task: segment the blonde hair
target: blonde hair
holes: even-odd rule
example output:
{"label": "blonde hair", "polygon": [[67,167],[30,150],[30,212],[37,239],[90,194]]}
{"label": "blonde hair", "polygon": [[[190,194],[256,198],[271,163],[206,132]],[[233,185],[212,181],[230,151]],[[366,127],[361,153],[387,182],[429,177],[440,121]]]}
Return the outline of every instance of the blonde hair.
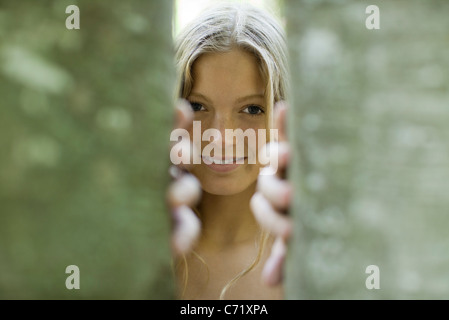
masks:
{"label": "blonde hair", "polygon": [[[275,18],[257,7],[240,3],[219,3],[207,9],[198,17],[181,31],[176,40],[175,46],[176,50],[176,63],[178,75],[177,92],[178,98],[186,98],[190,93],[193,86],[192,67],[196,60],[205,53],[217,53],[228,52],[234,49],[239,49],[252,54],[256,58],[259,65],[261,75],[266,84],[265,95],[267,106],[267,128],[271,128],[273,124],[273,107],[276,102],[284,100],[287,92],[288,75],[285,36],[282,26]],[[258,253],[251,265],[236,276],[223,289],[219,299],[223,299],[226,290],[239,279],[253,269],[259,263],[268,235],[262,231]]]}

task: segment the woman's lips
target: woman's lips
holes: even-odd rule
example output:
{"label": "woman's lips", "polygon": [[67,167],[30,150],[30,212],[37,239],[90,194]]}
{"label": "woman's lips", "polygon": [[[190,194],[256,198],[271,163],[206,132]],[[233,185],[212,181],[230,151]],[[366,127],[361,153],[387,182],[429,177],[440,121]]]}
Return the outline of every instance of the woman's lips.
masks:
{"label": "woman's lips", "polygon": [[229,172],[237,168],[242,164],[244,164],[244,162],[247,158],[247,157],[225,158],[220,159],[204,156],[203,155],[202,159],[205,164],[211,169],[214,171],[219,172]]}

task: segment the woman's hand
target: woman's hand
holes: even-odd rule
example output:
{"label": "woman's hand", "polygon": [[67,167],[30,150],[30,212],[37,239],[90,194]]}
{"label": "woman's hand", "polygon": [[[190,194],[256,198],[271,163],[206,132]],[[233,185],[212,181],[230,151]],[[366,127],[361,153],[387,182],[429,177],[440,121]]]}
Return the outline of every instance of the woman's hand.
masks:
{"label": "woman's hand", "polygon": [[[201,186],[197,178],[187,171],[189,165],[181,164],[177,166],[173,165],[170,168],[170,174],[173,180],[168,189],[167,196],[167,202],[173,218],[172,249],[175,255],[185,254],[189,252],[197,240],[200,233],[200,221],[191,208],[198,202],[201,196]],[[185,129],[192,125],[193,113],[188,103],[181,99],[176,106],[176,115],[175,127]],[[195,152],[193,145],[189,143],[190,145],[186,147]]]}
{"label": "woman's hand", "polygon": [[[258,180],[257,191],[251,199],[251,207],[256,218],[263,228],[269,231],[276,237],[270,255],[265,264],[262,274],[262,278],[265,283],[269,285],[274,285],[279,284],[282,280],[282,271],[287,249],[287,243],[292,230],[292,221],[286,214],[291,201],[292,191],[291,186],[285,178],[285,174],[290,156],[290,150],[287,142],[285,130],[286,106],[282,101],[275,105],[274,111],[275,117],[275,128],[278,129],[279,141],[270,143],[265,147],[270,148],[270,152],[278,152],[278,166],[276,174],[261,174]],[[262,170],[271,170],[267,168]]]}

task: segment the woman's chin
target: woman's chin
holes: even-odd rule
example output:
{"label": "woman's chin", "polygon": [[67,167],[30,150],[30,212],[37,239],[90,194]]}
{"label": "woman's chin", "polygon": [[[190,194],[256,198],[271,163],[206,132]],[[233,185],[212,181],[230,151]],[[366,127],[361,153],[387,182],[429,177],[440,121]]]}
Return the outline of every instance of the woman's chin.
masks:
{"label": "woman's chin", "polygon": [[197,177],[201,184],[203,191],[214,195],[229,196],[238,194],[243,192],[251,186],[254,186],[257,180],[260,166],[250,166],[246,165],[228,173],[215,172],[209,168],[199,167],[193,168],[195,169],[190,172]]}
{"label": "woman's chin", "polygon": [[212,181],[210,182],[206,181],[202,181],[200,180],[202,187],[203,191],[210,194],[222,196],[229,196],[233,195],[238,194],[246,190],[253,183],[242,183],[238,184],[233,182],[229,183],[221,183],[217,181]]}

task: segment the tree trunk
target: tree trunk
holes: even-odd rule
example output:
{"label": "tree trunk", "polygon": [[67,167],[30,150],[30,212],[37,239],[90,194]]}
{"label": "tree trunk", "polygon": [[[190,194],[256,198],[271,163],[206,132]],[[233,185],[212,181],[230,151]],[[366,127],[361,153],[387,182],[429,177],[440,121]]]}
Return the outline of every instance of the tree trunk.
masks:
{"label": "tree trunk", "polygon": [[[292,88],[289,130],[294,152],[289,175],[295,188],[295,196],[291,214],[295,220],[295,234],[290,244],[286,275],[287,299],[447,299],[449,295],[449,142],[449,56],[448,19],[449,5],[448,1],[326,1],[286,0],[286,8],[292,79]],[[380,29],[367,30],[364,22],[371,15],[364,12],[372,3],[380,8]],[[378,273],[367,267],[372,265],[378,266]],[[379,289],[373,288],[378,275]]]}
{"label": "tree trunk", "polygon": [[[75,1],[80,11],[80,29],[67,30],[65,22],[70,14],[64,12],[71,2],[55,0],[42,2],[3,0],[0,15],[0,95],[1,99],[0,136],[0,299],[165,299],[174,297],[169,242],[169,220],[165,205],[165,192],[168,179],[168,141],[172,123],[174,71],[171,32],[172,1]],[[80,272],[80,289],[66,289],[66,278],[75,274],[65,272],[68,265],[76,265]]]}

